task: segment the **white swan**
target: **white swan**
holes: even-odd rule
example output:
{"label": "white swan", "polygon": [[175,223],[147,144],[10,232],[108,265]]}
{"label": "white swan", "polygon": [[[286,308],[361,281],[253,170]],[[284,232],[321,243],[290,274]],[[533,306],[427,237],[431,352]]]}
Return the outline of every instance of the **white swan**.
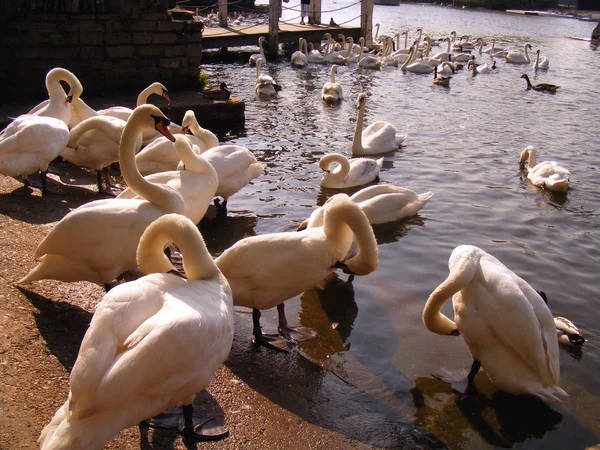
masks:
{"label": "white swan", "polygon": [[365,68],[376,69],[380,69],[383,63],[382,59],[378,57],[372,55],[368,55],[364,53],[364,48],[361,41],[360,50],[357,61],[359,67]]}
{"label": "white swan", "polygon": [[[336,153],[331,153],[320,158],[319,167],[327,173],[321,179],[320,186],[327,188],[335,188],[340,189],[363,185],[378,180],[379,172],[383,164],[383,158],[376,160],[364,158],[354,158],[349,160],[344,155]],[[340,165],[334,171],[330,171],[330,165],[337,162]]]}
{"label": "white swan", "polygon": [[[311,288],[331,274],[337,266],[343,267],[345,271],[364,276],[376,269],[378,263],[377,244],[371,227],[366,217],[359,207],[344,194],[339,194],[330,198],[324,205],[324,226],[297,232],[275,233],[244,238],[225,251],[214,261],[231,285],[235,305],[253,308],[254,332],[255,341],[268,346],[268,338],[262,335],[260,324],[260,311],[278,306],[280,331],[288,342],[292,339],[284,311],[284,301]],[[353,235],[356,235],[359,248],[359,255],[349,260],[343,261],[352,243]],[[286,343],[278,341],[270,344],[282,350],[286,350]]]}
{"label": "white swan", "polygon": [[112,282],[119,274],[137,267],[135,256],[139,239],[146,227],[160,216],[170,212],[183,213],[185,204],[180,194],[170,186],[152,184],[143,178],[135,166],[134,152],[136,139],[144,127],[155,128],[169,136],[168,126],[169,121],[158,108],[152,105],[143,105],[136,108],[127,123],[121,139],[119,158],[121,172],[128,186],[145,199],[111,199],[94,201],[83,205],[72,211],[59,221],[39,245],[34,256],[41,259],[40,263],[25,277],[19,283],[23,283],[43,279],[55,279],[68,282],[87,281],[105,285]]}
{"label": "white swan", "polygon": [[277,96],[277,92],[282,90],[281,86],[275,83],[274,79],[270,76],[265,74],[260,74],[260,68],[262,64],[262,60],[260,58],[256,63],[256,81],[255,92],[259,97],[266,98],[273,98]]}
{"label": "white swan", "polygon": [[329,33],[325,33],[324,38],[327,44],[326,44],[324,56],[325,61],[330,64],[345,65],[349,59],[342,55],[342,52],[335,52],[334,50],[335,42]]}
{"label": "white swan", "polygon": [[[470,389],[480,366],[484,368],[491,381],[503,390],[515,394],[529,394],[545,399],[557,399],[568,394],[558,386],[560,374],[558,345],[553,317],[543,300],[529,284],[512,272],[498,260],[479,248],[468,245],[460,245],[453,250],[448,263],[450,273],[447,279],[434,290],[427,301],[422,316],[425,326],[432,332],[443,335],[459,333],[463,335],[474,360],[468,379]],[[454,322],[441,314],[440,309],[451,295],[455,311]]]}
{"label": "white swan", "polygon": [[322,88],[321,94],[322,100],[328,103],[334,103],[339,101],[343,99],[343,90],[341,84],[335,81],[335,76],[337,72],[337,64],[332,64],[330,71],[330,78],[329,82],[325,82]]}
{"label": "white swan", "polygon": [[[390,222],[415,215],[422,209],[434,194],[433,192],[428,192],[420,194],[406,188],[389,184],[380,184],[367,187],[358,191],[349,198],[357,204],[365,214],[372,225]],[[312,228],[316,226],[322,226],[324,210],[321,206],[312,212],[310,217],[299,226],[299,230],[306,228]]]}
{"label": "white swan", "polygon": [[253,180],[263,174],[266,165],[258,162],[253,153],[245,147],[236,145],[221,145],[210,149],[200,155],[213,166],[218,176],[218,185],[215,195],[219,196],[223,198],[223,203],[216,199],[214,200],[219,214],[226,214],[227,203],[229,198]]}
{"label": "white swan", "polygon": [[404,62],[400,68],[404,72],[408,71],[410,72],[422,74],[428,74],[434,72],[435,65],[422,61],[415,61],[416,57],[416,50],[414,46],[411,50],[409,58]]}
{"label": "white swan", "polygon": [[[166,408],[183,406],[184,426],[180,431],[193,437],[192,404],[197,393],[205,389],[230,352],[234,333],[233,307],[231,290],[227,281],[214,263],[197,228],[188,220],[173,213],[158,219],[144,231],[137,253],[141,269],[149,275],[116,287],[104,296],[98,306],[83,340],[70,376],[70,392],[67,399],[41,433],[39,443],[41,450],[62,449],[100,449],[119,432],[161,412]],[[182,252],[187,279],[166,272],[175,270],[163,253],[163,246],[173,240]]]}
{"label": "white swan", "polygon": [[[506,53],[505,59],[507,63],[518,64],[528,64],[531,62],[528,53],[528,49],[532,49],[531,44],[527,43],[524,46],[524,54],[517,52],[513,51]],[[496,54],[493,55],[496,56]]]}
{"label": "white swan", "polygon": [[[220,145],[218,138],[213,132],[200,126],[193,110],[187,110],[184,115],[181,126],[182,128],[182,132],[189,136],[192,143],[196,144],[203,151]],[[198,143],[197,140],[203,141]]]}
{"label": "white swan", "polygon": [[298,44],[298,50],[294,51],[291,56],[291,65],[295,67],[303,67],[307,65],[308,59],[307,55],[303,52],[304,48],[304,39],[300,36]]}
{"label": "white swan", "polygon": [[[585,342],[585,338],[579,330],[569,319],[557,315],[554,320],[558,340],[559,344],[566,346],[581,346]],[[549,303],[545,292],[537,290],[537,292],[547,305]]]}
{"label": "white swan", "polygon": [[521,152],[520,159],[520,163],[527,172],[527,178],[536,186],[545,188],[550,191],[563,192],[567,190],[569,186],[569,178],[570,172],[565,168],[559,165],[554,161],[544,161],[536,164],[536,149],[532,146],[528,146]]}
{"label": "white swan", "polygon": [[252,66],[256,66],[256,62],[259,58],[263,58],[263,63],[266,62],[266,57],[264,53],[263,43],[267,40],[264,36],[260,36],[258,41],[259,53],[255,54],[252,54],[249,58],[249,65]]}
{"label": "white swan", "polygon": [[534,71],[541,70],[548,70],[549,66],[549,61],[547,57],[541,57],[540,59],[540,50],[539,48],[536,52],[536,59],[533,67]]}
{"label": "white swan", "polygon": [[[176,142],[171,144],[171,151],[177,154],[179,158],[184,165],[186,169],[168,171],[156,173],[146,176],[146,180],[154,184],[168,185],[178,191],[184,200],[185,206],[183,214],[195,224],[199,223],[204,216],[219,184],[219,178],[213,166],[205,159],[194,151],[189,140],[184,135],[175,135]],[[141,198],[132,190],[127,188],[116,197],[119,199]]]}
{"label": "white swan", "polygon": [[352,155],[369,155],[385,153],[397,150],[401,147],[402,142],[407,138],[407,134],[399,134],[394,126],[388,122],[378,121],[371,124],[363,131],[362,129],[363,125],[366,106],[366,93],[359,93],[357,104],[357,119],[352,144]]}
{"label": "white swan", "polygon": [[307,41],[304,39],[304,46],[306,55],[307,53],[308,62],[318,64],[326,64],[325,58],[319,51],[315,49],[312,42],[307,45]]}
{"label": "white swan", "polygon": [[505,50],[504,48],[500,47],[496,47],[495,43],[496,41],[493,37],[492,42],[492,43],[490,47],[483,50],[482,49],[482,53],[487,53],[491,55],[502,54],[504,54]]}
{"label": "white swan", "polygon": [[[126,121],[110,116],[95,116],[84,120],[70,130],[70,136],[69,141],[60,156],[70,163],[96,170],[98,178],[97,185],[99,193],[111,193],[110,164],[118,161],[119,146],[122,133],[126,125]],[[136,139],[135,148],[136,152],[142,147],[142,139],[141,135]],[[102,181],[102,172],[106,168],[105,178],[107,189],[104,188]]]}

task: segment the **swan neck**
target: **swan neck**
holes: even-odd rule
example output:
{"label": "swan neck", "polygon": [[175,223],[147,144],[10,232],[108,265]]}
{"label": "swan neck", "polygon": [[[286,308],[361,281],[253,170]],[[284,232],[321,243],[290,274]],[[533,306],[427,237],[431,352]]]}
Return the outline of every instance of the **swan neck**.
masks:
{"label": "swan neck", "polygon": [[333,171],[329,173],[330,177],[337,180],[342,180],[346,178],[350,170],[350,164],[348,160],[344,155],[334,153],[325,156],[322,158],[323,166],[329,168],[331,164],[335,162],[339,163],[339,167],[338,167]]}
{"label": "swan neck", "polygon": [[[197,173],[209,174],[214,176],[218,176],[217,173],[212,164],[194,152],[192,144],[187,137],[178,135],[176,138],[175,148],[181,161],[185,164],[185,169],[190,172]],[[180,141],[184,138],[186,142]]]}
{"label": "swan neck", "polygon": [[117,133],[117,138],[115,139],[114,127],[112,123],[108,122],[104,116],[96,116],[84,120],[70,130],[70,136],[68,144],[67,142],[67,147],[73,147],[77,142],[86,132],[97,129],[103,131],[106,136],[116,144],[119,144],[120,140],[120,133]]}
{"label": "swan neck", "polygon": [[365,106],[364,102],[358,109],[357,113],[357,117],[352,145],[352,154],[358,154],[362,153],[363,149],[362,138],[362,133],[365,111]]}
{"label": "swan neck", "polygon": [[335,83],[335,75],[336,67],[334,64],[331,68],[330,73],[330,83],[333,84]]}
{"label": "swan neck", "polygon": [[92,117],[98,116],[97,111],[92,108],[88,105],[80,98],[75,98],[71,103],[71,107],[76,113],[80,117],[84,119],[82,120],[88,119]]}
{"label": "swan neck", "polygon": [[153,87],[152,85],[141,91],[142,92],[137,96],[136,106],[140,106],[140,105],[148,103],[148,97],[155,92],[153,92]]}

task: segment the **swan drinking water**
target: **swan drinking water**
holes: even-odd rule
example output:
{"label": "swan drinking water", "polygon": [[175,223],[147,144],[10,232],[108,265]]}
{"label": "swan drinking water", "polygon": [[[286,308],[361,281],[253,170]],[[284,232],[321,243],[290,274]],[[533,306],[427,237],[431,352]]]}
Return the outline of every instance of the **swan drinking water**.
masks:
{"label": "swan drinking water", "polygon": [[[225,251],[214,261],[231,285],[235,305],[253,308],[254,338],[257,343],[286,351],[292,340],[291,332],[296,340],[313,339],[314,335],[306,330],[295,330],[288,326],[284,310],[284,301],[301,293],[328,277],[338,267],[357,275],[365,275],[376,269],[378,262],[377,245],[373,231],[365,215],[358,206],[344,194],[336,194],[324,204],[324,219],[322,227],[311,228],[300,232],[275,233],[244,238]],[[277,306],[279,314],[279,330],[287,342],[263,335],[260,324],[260,311]],[[344,261],[355,235],[358,243],[359,253],[354,258]]]}
{"label": "swan drinking water", "polygon": [[[559,358],[555,324],[550,310],[534,289],[495,258],[478,247],[462,245],[455,248],[449,259],[448,265],[450,273],[446,280],[435,289],[427,301],[422,316],[425,326],[432,332],[443,335],[463,335],[474,360],[468,379],[468,389],[473,388],[474,378],[480,367],[484,368],[491,381],[502,390],[515,394],[529,394],[545,399],[557,399],[568,394],[558,386],[560,375]],[[453,321],[441,313],[440,309],[451,296],[455,313]]]}
{"label": "swan drinking water", "polygon": [[550,191],[559,192],[563,192],[567,190],[569,186],[569,178],[570,172],[565,168],[560,166],[554,161],[544,161],[536,164],[536,149],[532,146],[528,146],[521,152],[520,159],[520,163],[524,168],[527,174],[527,178],[536,186],[545,188]]}
{"label": "swan drinking water", "polygon": [[[67,450],[100,449],[120,431],[158,414],[166,408],[183,406],[184,421],[179,429],[186,437],[203,438],[201,425],[193,420],[193,402],[196,394],[208,386],[216,371],[229,354],[233,339],[234,328],[232,294],[227,280],[215,265],[197,228],[186,217],[170,214],[159,218],[147,228],[141,238],[137,251],[140,268],[148,275],[116,287],[104,296],[97,308],[84,338],[70,376],[70,392],[66,401],[57,411],[51,421],[43,430],[39,439],[40,450]],[[181,251],[187,279],[174,275],[175,269],[163,252],[164,245],[173,240]]]}

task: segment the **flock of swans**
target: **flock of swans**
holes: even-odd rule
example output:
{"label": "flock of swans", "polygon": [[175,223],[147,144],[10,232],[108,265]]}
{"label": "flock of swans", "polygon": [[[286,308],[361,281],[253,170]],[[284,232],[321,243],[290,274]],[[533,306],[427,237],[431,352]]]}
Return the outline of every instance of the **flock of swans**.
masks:
{"label": "flock of swans", "polygon": [[[160,423],[160,413],[168,407],[183,407],[179,431],[191,437],[204,438],[202,426],[194,421],[192,404],[195,394],[206,388],[233,345],[233,305],[252,308],[254,342],[286,352],[298,341],[317,338],[311,329],[289,326],[285,313],[285,301],[309,289],[339,269],[351,275],[367,275],[378,268],[378,249],[372,225],[398,220],[418,213],[434,195],[388,184],[376,184],[383,159],[369,158],[398,150],[406,138],[390,122],[377,121],[364,128],[367,95],[358,94],[356,127],[351,146],[352,159],[334,152],[320,159],[323,187],[335,189],[369,185],[350,197],[341,193],[332,196],[294,231],[243,238],[213,260],[197,227],[212,201],[220,214],[227,214],[227,200],[266,169],[244,146],[221,145],[213,133],[201,127],[192,111],[187,111],[181,125],[171,123],[159,108],[146,102],[153,93],[168,99],[167,88],[156,82],[141,93],[135,109],[116,107],[96,112],[81,99],[83,88],[74,73],[55,67],[46,77],[49,99],[13,121],[0,135],[0,174],[26,178],[40,171],[43,193],[48,192],[44,176],[56,156],[97,172],[99,192],[115,194],[107,168],[117,161],[127,188],[114,197],[97,200],[74,209],[55,225],[39,245],[33,257],[41,260],[19,283],[51,278],[65,282],[86,281],[106,286],[107,293],[99,303],[71,373],[69,396],[39,436],[40,449],[100,448],[123,429],[141,422]],[[463,335],[474,359],[468,390],[481,366],[498,387],[509,392],[556,399],[567,394],[559,387],[558,339],[580,345],[584,340],[565,318],[553,318],[544,293],[535,290],[495,258],[475,246],[457,246],[449,260],[450,275],[429,297],[423,311],[423,323],[432,332],[445,335]],[[343,100],[342,88],[335,80],[337,64],[346,64],[354,55],[358,64],[374,57],[373,68],[404,58],[403,69],[426,63],[428,72],[447,70],[469,42],[459,43],[461,52],[427,63],[432,40],[424,39],[426,52],[414,63],[421,40],[421,30],[416,44],[404,53],[395,53],[389,37],[381,42],[381,56],[366,55],[362,42],[336,51],[329,35],[326,54],[312,56],[301,39],[302,55],[292,55],[292,64],[327,62],[333,64],[321,98],[327,103]],[[533,185],[560,192],[567,190],[569,171],[548,160],[536,164],[534,147],[524,149],[520,159]],[[270,98],[282,89],[272,78],[259,72],[266,60],[262,53],[249,59],[256,67],[256,96]],[[275,307],[279,314],[278,334],[263,333],[260,321],[261,311]],[[174,243],[181,253],[185,274],[177,270],[164,250]],[[454,322],[440,313],[441,306],[452,296],[455,314]],[[143,277],[113,286],[114,282],[130,271],[142,271]],[[449,53],[457,42],[447,37]],[[70,85],[68,94],[61,86],[61,80]],[[498,58],[493,42],[490,54]]]}

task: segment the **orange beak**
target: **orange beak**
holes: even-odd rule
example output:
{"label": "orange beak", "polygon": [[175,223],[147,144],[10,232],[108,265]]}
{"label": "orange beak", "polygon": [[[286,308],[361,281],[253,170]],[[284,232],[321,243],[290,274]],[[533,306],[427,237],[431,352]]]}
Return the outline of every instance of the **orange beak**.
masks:
{"label": "orange beak", "polygon": [[156,129],[163,135],[172,142],[176,141],[175,137],[174,137],[167,126],[162,122],[158,122],[156,125]]}

